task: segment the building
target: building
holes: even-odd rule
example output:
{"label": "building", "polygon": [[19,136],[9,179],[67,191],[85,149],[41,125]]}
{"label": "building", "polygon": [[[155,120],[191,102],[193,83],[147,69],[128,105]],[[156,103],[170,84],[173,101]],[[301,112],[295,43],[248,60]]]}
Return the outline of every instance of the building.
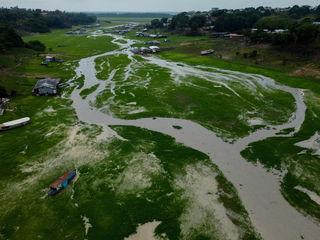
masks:
{"label": "building", "polygon": [[320,26],[320,21],[317,21],[313,22],[313,25],[317,25]]}
{"label": "building", "polygon": [[42,79],[37,82],[32,91],[34,95],[46,95],[44,96],[51,95],[56,95],[58,92],[59,80],[55,79],[45,78],[47,79]]}
{"label": "building", "polygon": [[231,33],[224,36],[227,38],[234,39],[243,38],[246,36],[239,34],[235,33]]}
{"label": "building", "polygon": [[275,33],[280,34],[290,31],[287,29],[276,29],[272,32]]}

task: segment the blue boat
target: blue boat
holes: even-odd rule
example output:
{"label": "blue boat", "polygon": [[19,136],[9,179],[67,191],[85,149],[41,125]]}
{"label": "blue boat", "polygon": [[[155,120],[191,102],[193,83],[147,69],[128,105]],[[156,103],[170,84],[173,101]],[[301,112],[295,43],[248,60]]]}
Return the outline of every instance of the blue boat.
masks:
{"label": "blue boat", "polygon": [[77,171],[75,170],[71,170],[73,171],[67,172],[50,185],[50,189],[48,193],[49,196],[53,196],[57,194],[62,190],[68,187],[69,184],[73,181],[77,174]]}

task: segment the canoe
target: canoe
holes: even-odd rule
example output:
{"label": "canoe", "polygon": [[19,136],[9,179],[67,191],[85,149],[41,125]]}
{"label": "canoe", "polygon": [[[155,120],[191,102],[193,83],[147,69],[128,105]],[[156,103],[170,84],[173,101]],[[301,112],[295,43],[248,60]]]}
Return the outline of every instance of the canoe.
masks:
{"label": "canoe", "polygon": [[29,123],[32,120],[28,117],[24,117],[26,118],[23,118],[7,122],[0,124],[0,131],[3,131],[19,127],[23,126]]}

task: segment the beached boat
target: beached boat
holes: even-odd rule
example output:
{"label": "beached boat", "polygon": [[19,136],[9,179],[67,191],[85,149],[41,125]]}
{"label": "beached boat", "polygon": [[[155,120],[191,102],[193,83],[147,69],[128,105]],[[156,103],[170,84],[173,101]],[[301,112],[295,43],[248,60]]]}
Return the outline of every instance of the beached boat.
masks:
{"label": "beached boat", "polygon": [[214,49],[211,49],[207,50],[201,51],[201,55],[203,56],[212,54],[216,51],[212,50]]}
{"label": "beached boat", "polygon": [[26,118],[23,118],[15,120],[0,124],[0,131],[3,131],[18,127],[23,126],[29,123],[32,120],[28,117],[24,117]]}
{"label": "beached boat", "polygon": [[68,187],[68,186],[76,176],[77,175],[77,171],[75,170],[71,170],[73,171],[67,172],[50,185],[50,189],[49,190],[48,195],[53,196],[57,194],[62,190]]}

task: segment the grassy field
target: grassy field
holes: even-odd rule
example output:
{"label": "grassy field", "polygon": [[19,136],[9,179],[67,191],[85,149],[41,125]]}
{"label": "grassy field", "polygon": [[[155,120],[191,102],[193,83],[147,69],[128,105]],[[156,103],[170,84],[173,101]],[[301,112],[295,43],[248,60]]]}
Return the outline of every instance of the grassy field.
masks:
{"label": "grassy field", "polygon": [[114,49],[116,49],[116,46],[109,42],[111,38],[106,36],[94,38],[89,38],[86,36],[69,36],[65,34],[66,30],[56,30],[51,33],[45,34],[37,34],[30,36],[24,38],[25,41],[38,40],[46,44],[49,55],[52,51],[52,53],[60,55],[66,60],[77,60],[84,57],[95,55]]}
{"label": "grassy field", "polygon": [[[31,124],[21,128],[6,132],[1,133],[0,140],[1,162],[0,160],[1,170],[0,185],[2,190],[10,189],[10,184],[14,184],[25,181],[30,174],[21,170],[22,165],[37,162],[45,156],[51,148],[66,138],[68,128],[76,123],[76,118],[69,99],[60,97],[36,97],[31,94],[32,89],[38,78],[43,77],[54,77],[59,78],[64,82],[71,78],[74,74],[74,68],[80,58],[117,48],[110,43],[110,38],[105,37],[94,39],[83,37],[78,37],[68,38],[63,31],[55,31],[49,34],[26,37],[26,41],[37,39],[45,43],[48,48],[48,53],[57,55],[66,61],[63,63],[53,63],[46,67],[40,65],[42,58],[38,53],[25,49],[16,49],[1,56],[1,67],[0,84],[2,88],[6,89],[8,93],[14,95],[10,99],[10,105],[4,115],[0,117],[0,122],[4,122],[15,119],[28,116],[32,120]],[[1,226],[5,226],[3,220],[4,215],[1,213]],[[7,198],[1,193],[1,201]]]}
{"label": "grassy field", "polygon": [[[225,229],[218,229],[219,219],[215,212],[215,208],[225,207],[234,216],[230,224],[236,228],[241,239],[255,239],[259,237],[254,233],[247,214],[236,194],[235,189],[227,181],[222,174],[208,159],[205,155],[177,144],[170,138],[163,135],[131,127],[116,127],[115,129],[126,141],[116,139],[110,142],[97,142],[96,138],[102,130],[95,127],[79,126],[72,144],[63,150],[68,152],[88,145],[86,150],[102,153],[97,158],[79,155],[79,159],[72,161],[66,157],[63,164],[53,160],[67,155],[53,147],[54,155],[49,154],[42,160],[41,165],[57,164],[53,167],[48,165],[47,169],[38,169],[37,182],[30,183],[31,179],[27,178],[29,184],[33,188],[27,188],[16,193],[12,193],[6,200],[11,199],[10,204],[6,204],[1,198],[1,233],[4,238],[19,239],[23,236],[24,239],[77,239],[81,238],[96,239],[122,239],[134,232],[138,225],[155,220],[162,222],[155,231],[160,236],[166,236],[171,239],[197,239],[201,238],[210,239],[224,239]],[[50,183],[50,177],[55,177],[55,171],[49,171],[69,165],[77,164],[80,175],[76,183],[62,194],[54,198],[41,198],[44,194],[42,189]],[[89,219],[92,227],[86,236],[81,216],[85,216]],[[197,190],[198,184],[209,179],[210,184]],[[210,208],[203,206],[203,198],[210,202]],[[35,164],[29,163],[27,168],[38,168]],[[23,186],[13,183],[11,187],[15,189]],[[69,138],[64,145],[71,143]],[[60,229],[53,232],[49,229]],[[188,223],[193,217],[193,223]]]}
{"label": "grassy field", "polygon": [[[227,84],[232,88],[241,93],[241,98],[225,87],[221,87],[217,83],[204,80],[203,78],[195,76],[187,76],[182,78],[178,85],[172,77],[169,70],[149,63],[143,59],[139,59],[133,66],[133,74],[124,82],[126,66],[129,64],[129,59],[124,55],[118,56],[109,56],[97,59],[98,78],[105,79],[110,75],[113,69],[117,69],[113,81],[115,85],[114,94],[112,94],[111,89],[108,85],[105,91],[98,95],[96,102],[96,107],[101,108],[107,104],[116,115],[122,118],[133,119],[145,117],[172,117],[183,118],[193,120],[215,131],[225,137],[234,138],[246,135],[251,131],[255,130],[258,126],[248,126],[247,122],[248,118],[259,117],[271,124],[286,122],[294,108],[291,95],[278,91],[270,91],[260,88],[255,92],[248,89],[237,82]],[[257,112],[248,115],[247,112]],[[239,116],[244,116],[240,120]]]}
{"label": "grassy field", "polygon": [[[0,147],[3,158],[1,170],[3,179],[10,176],[10,171],[18,171],[16,166],[21,163],[30,160],[31,155],[37,158],[37,154],[47,151],[49,147],[54,145],[63,139],[63,130],[55,137],[47,138],[46,135],[56,127],[62,125],[69,125],[76,121],[73,111],[70,106],[71,104],[70,100],[59,97],[50,98],[46,97],[37,97],[32,95],[31,91],[38,78],[45,77],[49,77],[60,78],[63,83],[74,75],[74,68],[77,64],[76,60],[86,56],[117,48],[110,43],[110,38],[105,37],[94,39],[83,37],[76,37],[70,38],[65,35],[63,31],[54,31],[53,33],[28,37],[24,40],[38,39],[45,43],[47,47],[53,49],[47,53],[56,54],[66,61],[63,63],[53,63],[46,67],[40,65],[42,59],[37,53],[30,50],[18,49],[1,56],[3,70],[1,70],[0,85],[9,93],[13,93],[8,111],[0,118],[0,122],[3,122],[28,116],[32,119],[32,123],[24,128],[2,133]],[[59,47],[62,42],[64,43],[64,47]],[[16,144],[18,147],[11,147]]]}

